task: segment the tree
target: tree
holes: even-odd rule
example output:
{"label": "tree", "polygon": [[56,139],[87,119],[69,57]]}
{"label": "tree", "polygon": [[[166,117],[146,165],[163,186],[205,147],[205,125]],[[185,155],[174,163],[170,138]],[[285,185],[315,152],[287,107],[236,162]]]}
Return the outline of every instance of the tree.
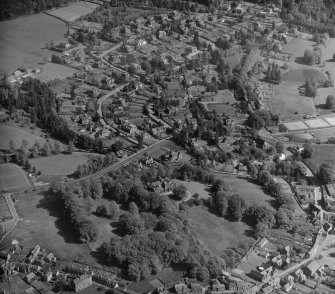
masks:
{"label": "tree", "polygon": [[132,263],[128,265],[128,275],[131,280],[135,281],[139,281],[141,277],[140,265],[137,263]]}
{"label": "tree", "polygon": [[49,144],[45,143],[43,146],[43,155],[45,156],[49,156],[51,154],[51,150],[50,149]]}
{"label": "tree", "polygon": [[101,205],[97,207],[96,210],[96,214],[99,216],[106,217],[108,216],[108,212],[106,207],[105,205]]}
{"label": "tree", "polygon": [[226,216],[228,208],[228,200],[230,196],[226,191],[219,190],[213,197],[213,202],[212,204],[214,209],[215,209],[219,212],[220,216]]}
{"label": "tree", "polygon": [[90,183],[90,187],[91,195],[93,199],[101,198],[103,193],[102,185],[100,181],[98,180],[91,180]]}
{"label": "tree", "polygon": [[233,195],[233,196],[229,198],[228,205],[229,205],[228,210],[229,214],[231,218],[237,221],[241,221],[243,214],[244,208],[245,210],[246,205],[245,201],[238,195]]}
{"label": "tree", "polygon": [[335,108],[335,96],[333,95],[328,95],[326,99],[326,106],[328,109],[332,109]]}
{"label": "tree", "polygon": [[9,149],[11,152],[15,152],[16,151],[16,147],[14,142],[15,141],[11,140],[9,142]]}
{"label": "tree", "polygon": [[317,57],[315,53],[315,52],[310,49],[306,49],[304,52],[304,60],[306,64],[311,65],[315,64],[317,61]]}
{"label": "tree", "polygon": [[290,220],[285,211],[281,208],[276,212],[276,216],[277,226],[279,228],[287,228],[290,222]]}
{"label": "tree", "polygon": [[76,96],[75,90],[75,86],[74,83],[71,87],[70,94],[71,98],[74,100]]}
{"label": "tree", "polygon": [[55,141],[54,144],[54,154],[57,155],[61,153],[61,146],[59,142],[57,141]]}
{"label": "tree", "polygon": [[69,154],[73,154],[72,153],[74,150],[74,145],[72,140],[70,140],[68,146],[67,151]]}
{"label": "tree", "polygon": [[330,164],[326,163],[325,163],[321,165],[318,172],[318,175],[322,182],[325,184],[333,183],[335,179],[335,175],[334,170]]}
{"label": "tree", "polygon": [[120,216],[119,221],[120,228],[124,231],[125,234],[127,234],[131,235],[140,233],[143,227],[143,224],[140,219],[136,216],[129,212],[126,212]]}
{"label": "tree", "polygon": [[284,144],[283,143],[278,141],[275,146],[276,148],[276,152],[280,154],[284,152],[285,148]]}
{"label": "tree", "polygon": [[206,282],[209,278],[209,272],[207,268],[205,267],[199,267],[198,269],[197,267],[196,277],[199,281],[204,282]]}
{"label": "tree", "polygon": [[303,149],[301,153],[302,157],[304,158],[308,158],[312,157],[313,153],[314,149],[313,151],[313,146],[309,143],[307,143],[303,145]]}
{"label": "tree", "polygon": [[130,202],[129,205],[129,212],[133,215],[137,217],[139,216],[139,209],[137,205],[133,202]]}
{"label": "tree", "polygon": [[186,197],[187,193],[187,188],[183,185],[179,185],[174,188],[173,189],[173,193],[176,200],[182,200]]}
{"label": "tree", "polygon": [[109,208],[109,212],[108,215],[110,219],[112,219],[119,218],[120,212],[119,206],[115,201],[111,201]]}
{"label": "tree", "polygon": [[256,238],[265,237],[267,234],[269,228],[267,224],[263,223],[258,223],[255,228],[254,234]]}

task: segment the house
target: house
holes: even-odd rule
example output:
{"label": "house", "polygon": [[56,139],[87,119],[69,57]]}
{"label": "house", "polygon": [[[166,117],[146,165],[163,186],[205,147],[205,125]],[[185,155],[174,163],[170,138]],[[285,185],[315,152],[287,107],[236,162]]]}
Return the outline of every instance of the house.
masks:
{"label": "house", "polygon": [[304,272],[305,272],[307,276],[311,277],[315,276],[315,275],[317,271],[320,267],[320,266],[314,259],[309,265],[305,267]]}
{"label": "house", "polygon": [[265,237],[261,239],[258,245],[259,245],[260,248],[263,248],[268,242],[268,241]]}
{"label": "house", "polygon": [[164,126],[159,126],[152,128],[151,131],[154,136],[161,136],[165,133],[166,127]]}
{"label": "house", "polygon": [[166,37],[166,35],[167,35],[165,31],[161,30],[159,30],[158,32],[157,30],[156,36],[158,39],[162,39]]}
{"label": "house", "polygon": [[216,278],[211,285],[211,294],[224,293],[222,292],[226,291],[226,287],[225,284],[221,284]]}
{"label": "house", "polygon": [[144,39],[138,39],[136,42],[136,46],[139,47],[147,44],[147,41]]}
{"label": "house", "polygon": [[72,287],[75,292],[79,292],[84,289],[91,285],[92,285],[92,277],[93,276],[84,274],[85,275],[82,275],[78,278],[74,279],[72,282]]}
{"label": "house", "polygon": [[256,281],[264,283],[268,278],[268,277],[267,273],[262,271],[263,272],[261,272],[254,270],[250,270],[252,271],[248,273],[248,276]]}
{"label": "house", "polygon": [[126,124],[122,126],[122,128],[123,130],[131,135],[135,135],[137,133],[137,129],[136,125],[132,124]]}
{"label": "house", "polygon": [[30,273],[26,275],[25,278],[24,278],[27,283],[31,283],[35,278],[37,276],[33,273]]}
{"label": "house", "polygon": [[179,282],[181,283],[178,283],[174,285],[174,289],[177,294],[181,294],[188,293],[190,292],[190,288],[188,288],[186,284],[183,282]]}
{"label": "house", "polygon": [[49,271],[43,276],[43,281],[45,282],[49,282],[52,278],[52,273],[53,272]]}

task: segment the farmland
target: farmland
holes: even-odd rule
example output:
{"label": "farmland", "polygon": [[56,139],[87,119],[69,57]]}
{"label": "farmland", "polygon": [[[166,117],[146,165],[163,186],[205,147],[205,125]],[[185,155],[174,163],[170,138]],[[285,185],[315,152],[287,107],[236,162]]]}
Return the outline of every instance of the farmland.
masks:
{"label": "farmland", "polygon": [[30,184],[24,173],[20,167],[14,164],[11,164],[7,163],[5,164],[1,164],[0,167],[0,190],[18,188],[23,188],[29,186]]}
{"label": "farmland", "polygon": [[236,246],[239,242],[246,243],[253,239],[250,237],[248,237],[248,231],[253,229],[245,224],[241,222],[231,222],[210,212],[206,208],[200,207],[192,207],[189,211],[189,220],[191,224],[197,233],[200,239],[207,245],[209,249],[218,254],[229,247]]}
{"label": "farmland", "polygon": [[206,107],[208,110],[209,111],[215,111],[219,114],[220,114],[224,113],[228,115],[235,114],[237,110],[236,108],[231,105],[230,105],[226,103],[208,103],[207,102]]}
{"label": "farmland", "polygon": [[72,154],[66,155],[61,154],[53,156],[39,158],[30,160],[31,165],[37,168],[36,169],[41,171],[43,175],[70,175],[76,170],[78,165],[81,164],[81,165],[87,162],[87,154],[83,153],[76,153],[78,152]]}
{"label": "farmland", "polygon": [[11,73],[19,67],[26,68],[35,68],[40,62],[45,62],[50,54],[45,48],[45,44],[51,41],[60,42],[64,40],[65,24],[61,21],[42,13],[40,14],[23,17],[12,20],[4,21],[0,23],[0,73]]}
{"label": "farmland", "polygon": [[93,3],[80,1],[80,2],[75,3],[61,8],[49,11],[48,14],[49,14],[56,17],[61,19],[67,22],[71,22],[82,16],[92,12],[93,10],[99,6],[99,5]]}
{"label": "farmland", "polygon": [[77,72],[77,70],[70,67],[59,64],[51,63],[47,63],[41,67],[41,72],[36,75],[36,78],[42,81],[42,82],[46,82],[57,79],[64,79],[67,77],[71,76]]}

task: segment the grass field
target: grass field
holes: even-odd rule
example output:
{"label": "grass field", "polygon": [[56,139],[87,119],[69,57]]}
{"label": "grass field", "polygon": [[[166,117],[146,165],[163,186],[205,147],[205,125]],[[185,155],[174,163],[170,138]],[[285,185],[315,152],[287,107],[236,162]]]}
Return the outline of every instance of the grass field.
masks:
{"label": "grass field", "polygon": [[309,49],[313,50],[313,45],[316,43],[311,41],[295,38],[292,38],[283,49],[283,53],[286,53],[291,54],[290,62],[291,61],[295,62],[296,58],[303,57],[305,49]]}
{"label": "grass field", "polygon": [[20,220],[12,232],[8,234],[8,235],[1,244],[0,250],[6,248],[10,244],[13,239],[17,239],[24,247],[32,248],[38,244],[43,248],[50,252],[53,252],[58,259],[72,259],[81,253],[86,254],[89,250],[86,244],[78,244],[72,230],[64,216],[62,208],[57,201],[53,197],[44,195],[44,192],[30,192],[17,195],[17,194],[13,197],[18,200],[15,205],[17,211],[19,215]]}
{"label": "grass field", "polygon": [[43,175],[53,175],[51,176],[60,175],[69,175],[73,173],[77,168],[78,164],[83,164],[87,162],[87,154],[83,153],[75,152],[75,153],[66,155],[62,154],[46,157],[42,157],[35,159],[29,160],[32,166],[36,167],[36,169],[41,171]]}
{"label": "grass field", "polygon": [[304,161],[312,171],[314,173],[316,173],[321,165],[324,163],[327,163],[331,165],[335,168],[335,146],[333,145],[314,145],[314,151],[312,157],[307,159],[304,159]]}
{"label": "grass field", "polygon": [[309,97],[299,95],[298,88],[298,84],[294,82],[283,81],[280,85],[274,85],[274,94],[273,98],[269,100],[269,108],[272,113],[278,114],[281,118],[286,119],[295,119],[306,114],[315,115],[316,112],[313,99]]}
{"label": "grass field", "polygon": [[4,164],[0,164],[0,190],[17,188],[21,188],[28,187],[30,184],[24,173],[20,167],[14,164],[6,163]]}
{"label": "grass field", "polygon": [[48,57],[51,53],[44,49],[46,43],[52,41],[56,43],[64,40],[65,27],[65,23],[57,19],[42,13],[24,17],[20,17],[13,20],[4,21],[0,22],[0,73],[5,73],[9,74],[16,70],[18,67],[29,68],[34,68],[41,62],[46,61]]}
{"label": "grass field", "polygon": [[92,12],[96,8],[100,5],[88,2],[81,1],[76,3],[75,3],[61,8],[49,11],[48,10],[48,14],[52,15],[66,21],[70,22],[75,20],[81,16],[85,15]]}
{"label": "grass field", "polygon": [[216,178],[219,178],[223,180],[228,184],[231,186],[232,190],[233,193],[237,193],[238,194],[246,201],[250,203],[256,203],[258,204],[262,202],[269,202],[274,199],[273,198],[267,194],[265,194],[261,187],[255,184],[248,181],[247,179],[233,175],[225,174],[221,174],[215,173],[217,174],[214,174]]}
{"label": "grass field", "polygon": [[42,81],[43,82],[47,82],[52,80],[59,79],[61,80],[66,78],[75,74],[78,70],[72,68],[64,65],[52,63],[48,63],[42,66],[41,67],[41,72],[37,74],[36,73],[36,78]]}
{"label": "grass field", "polygon": [[196,193],[200,194],[199,195],[199,199],[207,199],[211,197],[210,194],[210,185],[206,185],[201,183],[192,181],[188,182],[189,181],[183,181],[176,179],[172,180],[179,185],[180,184],[185,186],[192,196]]}
{"label": "grass field", "polygon": [[302,69],[296,69],[290,70],[282,76],[282,80],[285,81],[300,83],[305,83],[306,80],[312,79],[315,81],[320,81],[318,82],[325,80],[325,74],[318,70],[314,69],[304,68],[300,68]]}
{"label": "grass field", "polygon": [[237,111],[237,109],[231,105],[230,104],[222,103],[207,103],[206,106],[207,110],[210,111],[215,111],[219,114],[220,114],[224,113],[229,115],[230,114],[235,114]]}
{"label": "grass field", "polygon": [[21,146],[22,140],[26,140],[28,143],[28,148],[32,147],[35,143],[36,141],[43,145],[46,141],[42,138],[31,133],[24,129],[20,128],[16,126],[5,125],[1,124],[3,125],[0,125],[0,149],[8,149],[9,147],[9,141],[12,140],[18,149]]}
{"label": "grass field", "polygon": [[210,212],[204,207],[193,207],[189,209],[189,220],[191,224],[194,228],[198,235],[200,240],[211,249],[214,253],[219,254],[224,250],[230,247],[236,246],[240,243],[246,243],[252,239],[249,234],[252,228],[245,224],[241,222],[231,222]]}

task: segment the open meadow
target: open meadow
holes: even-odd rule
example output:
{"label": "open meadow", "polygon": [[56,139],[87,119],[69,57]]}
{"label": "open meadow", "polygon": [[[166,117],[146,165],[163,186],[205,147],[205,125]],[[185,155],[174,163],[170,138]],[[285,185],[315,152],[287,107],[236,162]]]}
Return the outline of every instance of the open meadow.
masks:
{"label": "open meadow", "polygon": [[22,246],[31,248],[39,244],[41,248],[45,248],[49,251],[53,252],[58,259],[72,259],[81,253],[86,254],[89,250],[86,244],[79,244],[76,239],[71,228],[68,224],[68,220],[64,216],[62,207],[54,197],[46,195],[44,191],[39,192],[31,192],[18,194],[14,194],[12,198],[16,199],[15,206],[20,219],[13,231],[9,233],[0,245],[0,249],[8,248],[10,243],[14,239],[18,240]]}
{"label": "open meadow", "polygon": [[88,158],[88,154],[79,152],[75,152],[71,154],[65,154],[67,155],[62,154],[46,157],[42,157],[29,160],[32,166],[36,167],[36,169],[41,171],[43,175],[50,175],[54,176],[59,175],[69,175],[73,174],[76,170],[78,165],[81,165],[87,162]]}
{"label": "open meadow", "polygon": [[313,50],[313,45],[314,47],[315,42],[298,38],[292,37],[284,47],[282,51],[284,53],[290,54],[291,55],[290,60],[291,62],[295,62],[300,63],[306,49],[310,49]]}
{"label": "open meadow", "polygon": [[260,186],[253,183],[248,180],[248,179],[234,175],[227,174],[215,173],[216,178],[224,180],[231,188],[232,193],[236,193],[240,195],[244,200],[250,203],[254,203],[258,204],[264,202],[270,203],[273,199],[272,197],[264,192]]}
{"label": "open meadow", "polygon": [[10,140],[12,140],[17,148],[21,147],[22,140],[26,140],[28,143],[28,148],[32,147],[36,142],[40,143],[42,146],[46,141],[46,140],[34,134],[33,134],[26,129],[21,128],[17,126],[7,125],[1,124],[0,127],[0,149],[6,150],[9,148],[9,144]]}
{"label": "open meadow", "polygon": [[39,63],[47,61],[49,56],[51,56],[51,52],[45,49],[45,44],[52,41],[56,43],[64,40],[65,27],[65,23],[55,18],[42,13],[38,14],[32,15],[10,20],[0,22],[0,73],[5,73],[10,74],[18,68],[33,68],[39,66]]}
{"label": "open meadow", "polygon": [[324,163],[327,163],[331,165],[335,168],[335,145],[313,145],[314,150],[311,158],[304,159],[305,164],[311,169],[313,173],[316,173],[321,165]]}
{"label": "open meadow", "polygon": [[52,63],[48,63],[40,67],[41,68],[41,72],[37,74],[36,73],[36,78],[45,83],[56,79],[64,79],[75,74],[75,73],[79,71],[75,69],[64,65]]}
{"label": "open meadow", "polygon": [[300,116],[301,117],[307,114],[316,115],[316,112],[313,98],[305,96],[299,95],[298,87],[302,85],[295,82],[284,81],[279,85],[274,85],[274,96],[268,100],[269,108],[272,113],[277,114],[283,119],[296,119]]}
{"label": "open meadow", "polygon": [[67,22],[71,22],[75,20],[81,16],[88,14],[95,10],[95,9],[100,5],[89,2],[79,1],[79,2],[60,8],[48,11],[47,13],[51,15],[61,19]]}
{"label": "open meadow", "polygon": [[27,178],[22,169],[18,166],[14,164],[8,163],[3,163],[5,164],[0,164],[0,190],[19,188],[24,188],[30,186],[30,184]]}
{"label": "open meadow", "polygon": [[231,222],[208,211],[207,208],[201,207],[193,207],[188,210],[189,212],[189,220],[191,224],[197,233],[201,241],[211,250],[215,253],[218,254],[222,253],[225,249],[238,245],[240,243],[246,243],[249,241],[254,240],[250,237],[250,233],[252,230],[252,228],[242,222]]}

